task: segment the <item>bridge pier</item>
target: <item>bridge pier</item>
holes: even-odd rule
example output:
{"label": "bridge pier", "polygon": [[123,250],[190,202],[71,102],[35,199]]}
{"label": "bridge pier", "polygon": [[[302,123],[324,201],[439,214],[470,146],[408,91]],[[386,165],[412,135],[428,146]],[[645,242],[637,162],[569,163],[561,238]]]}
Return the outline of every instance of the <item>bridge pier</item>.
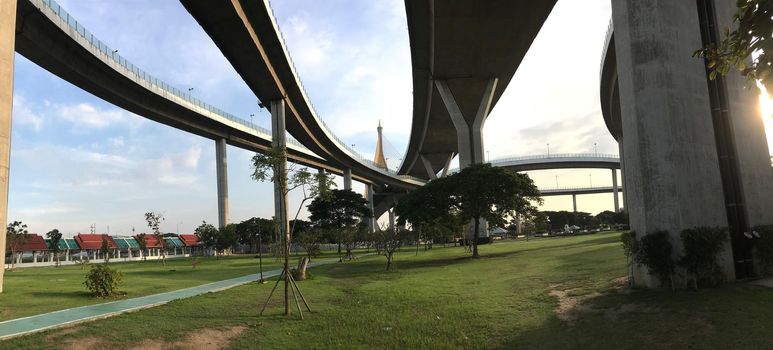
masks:
{"label": "bridge pier", "polygon": [[[459,168],[463,169],[471,165],[485,162],[484,143],[482,135],[482,129],[486,119],[489,114],[494,94],[498,83],[498,79],[494,77],[486,80],[484,91],[478,104],[476,112],[472,115],[465,115],[453,94],[447,80],[435,80],[435,85],[440,96],[450,116],[457,133],[457,141],[459,160]],[[479,237],[488,237],[488,227],[487,222],[483,221],[480,226],[479,233]],[[472,238],[474,234],[474,226],[470,224],[468,230],[468,238]]]}
{"label": "bridge pier", "polygon": [[576,194],[572,194],[573,208],[573,212],[576,213],[577,213],[577,207]]}
{"label": "bridge pier", "polygon": [[617,213],[619,212],[619,203],[618,192],[617,177],[617,173],[615,168],[611,169],[612,175],[613,196],[614,208],[614,212]]}
{"label": "bridge pier", "polygon": [[[771,223],[771,218],[764,212],[773,206],[773,180],[762,119],[756,110],[756,93],[744,88],[744,79],[735,72],[715,80],[708,80],[704,61],[691,57],[694,50],[721,39],[718,28],[730,27],[736,3],[731,0],[684,1],[623,0],[612,2],[615,37],[616,63],[619,85],[625,164],[625,199],[632,229],[641,235],[661,230],[669,231],[676,256],[683,250],[679,234],[684,229],[696,226],[731,227],[731,243],[722,254],[720,264],[726,280],[752,276],[750,242],[742,236],[752,225]],[[635,267],[634,280],[638,286],[656,287],[660,284],[644,269]],[[687,281],[677,280],[678,287]]]}
{"label": "bridge pier", "polygon": [[[0,225],[6,228],[7,222],[8,193],[11,137],[14,73],[14,61],[16,26],[16,0],[2,0],[0,4],[0,25]],[[3,285],[5,265],[6,234],[0,234],[0,251],[3,255],[3,267],[0,271],[0,294],[3,290]]]}
{"label": "bridge pier", "polygon": [[[281,99],[270,101],[270,107],[272,126],[272,148],[277,149],[286,149],[285,116],[285,101]],[[274,182],[275,219],[280,221],[276,228],[277,232],[277,238],[284,234],[281,239],[288,241],[290,240],[288,227],[289,227],[287,203],[287,195],[278,182]],[[279,168],[273,170],[280,173],[274,175],[277,177],[286,179],[287,173],[287,159],[285,154],[278,167]]]}
{"label": "bridge pier", "polygon": [[352,172],[351,168],[347,168],[343,170],[343,175],[344,189],[347,190],[352,190]]}
{"label": "bridge pier", "polygon": [[369,232],[371,233],[375,232],[375,223],[376,217],[375,219],[374,202],[374,189],[372,184],[366,184],[366,199],[368,202],[368,207],[371,213],[371,217],[366,219],[368,224]]}
{"label": "bridge pier", "polygon": [[226,150],[227,144],[224,138],[216,139],[216,173],[218,197],[218,223],[220,228],[225,227],[229,222],[228,195],[227,161],[227,155]]}

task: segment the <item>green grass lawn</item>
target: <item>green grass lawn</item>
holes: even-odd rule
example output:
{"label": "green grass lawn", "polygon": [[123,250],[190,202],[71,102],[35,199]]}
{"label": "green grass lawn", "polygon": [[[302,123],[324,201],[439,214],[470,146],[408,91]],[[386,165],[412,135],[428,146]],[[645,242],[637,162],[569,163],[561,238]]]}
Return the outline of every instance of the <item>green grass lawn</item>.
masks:
{"label": "green grass lawn", "polygon": [[[92,297],[83,284],[89,265],[82,269],[78,266],[69,265],[56,268],[50,267],[19,268],[5,272],[4,292],[0,296],[0,321],[6,320],[74,307],[107,302],[115,299],[97,299]],[[170,291],[259,272],[258,261],[253,255],[198,258],[198,265],[193,269],[190,258],[167,259],[166,267],[157,261],[113,262],[109,265],[123,273],[123,282],[118,289],[126,294],[119,298],[130,298]],[[279,264],[273,257],[263,256],[264,271],[279,268]],[[331,251],[326,256],[333,256]]]}
{"label": "green grass lawn", "polygon": [[312,268],[313,279],[299,283],[314,310],[302,321],[281,316],[280,298],[274,297],[265,316],[257,315],[273,284],[249,284],[224,291],[172,302],[162,306],[98,321],[9,340],[0,344],[2,349],[110,348],[203,348],[208,342],[239,349],[260,348],[278,349],[358,348],[369,349],[460,348],[616,349],[637,348],[701,349],[772,348],[773,290],[742,284],[730,284],[720,288],[693,292],[628,291],[621,287],[620,277],[625,275],[625,261],[616,233],[606,233],[587,236],[498,243],[481,247],[482,259],[472,260],[459,247],[439,248],[414,256],[414,249],[407,249],[396,257],[397,272],[384,272],[385,259],[377,255],[357,261]]}

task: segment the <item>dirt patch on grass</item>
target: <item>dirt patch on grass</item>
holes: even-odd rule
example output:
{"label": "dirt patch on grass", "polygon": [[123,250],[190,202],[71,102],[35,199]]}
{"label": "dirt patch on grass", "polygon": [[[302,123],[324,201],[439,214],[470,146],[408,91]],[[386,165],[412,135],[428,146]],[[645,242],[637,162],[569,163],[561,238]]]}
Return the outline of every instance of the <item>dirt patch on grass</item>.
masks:
{"label": "dirt patch on grass", "polygon": [[612,286],[603,293],[595,292],[588,294],[577,295],[578,288],[562,289],[560,284],[553,284],[549,285],[550,290],[549,295],[558,298],[558,305],[554,311],[558,318],[571,324],[578,319],[584,314],[600,314],[611,320],[617,320],[620,315],[634,313],[655,313],[660,312],[659,308],[654,306],[635,303],[622,303],[611,306],[601,306],[597,301],[606,296],[617,294],[629,294],[631,290],[628,286],[629,282],[627,277],[621,277],[610,281]]}
{"label": "dirt patch on grass", "polygon": [[88,350],[109,348],[106,343],[102,338],[96,337],[84,337],[86,338],[69,339],[61,343],[61,349],[68,350]]}
{"label": "dirt patch on grass", "polygon": [[78,327],[68,327],[70,328],[65,328],[52,333],[46,336],[45,339],[47,341],[52,341],[59,337],[67,335],[72,334],[78,331]]}
{"label": "dirt patch on grass", "polygon": [[228,347],[231,341],[242,334],[248,328],[244,326],[234,326],[234,327],[211,329],[201,329],[193,331],[180,340],[170,342],[159,339],[147,339],[132,347],[133,350],[160,350],[173,349],[196,350],[215,350]]}

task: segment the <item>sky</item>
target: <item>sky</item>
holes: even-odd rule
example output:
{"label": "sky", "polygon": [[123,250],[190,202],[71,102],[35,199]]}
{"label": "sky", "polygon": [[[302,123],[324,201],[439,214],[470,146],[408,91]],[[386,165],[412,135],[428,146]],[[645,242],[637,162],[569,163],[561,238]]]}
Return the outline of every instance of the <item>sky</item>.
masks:
{"label": "sky", "polygon": [[[171,128],[125,111],[83,91],[16,55],[8,221],[21,220],[29,226],[30,232],[44,233],[56,227],[67,235],[91,231],[118,234],[148,231],[142,215],[150,210],[164,213],[163,232],[190,232],[203,221],[217,224],[217,207],[213,141]],[[396,167],[410,137],[412,97],[409,44],[404,5],[402,0],[275,0],[270,2],[296,68],[317,111],[337,136],[366,156],[373,157],[378,121],[384,126],[388,162]],[[491,159],[515,155],[555,153],[595,152],[617,154],[617,144],[608,133],[601,116],[598,93],[599,64],[611,12],[608,0],[559,0],[512,80],[484,126],[485,147]],[[230,113],[270,129],[269,113],[257,106],[258,101],[203,30],[176,0],[59,0],[59,4],[91,32],[146,72],[199,98]],[[250,152],[228,146],[229,210],[232,223],[256,216],[273,216],[273,185],[250,180]],[[610,170],[570,169],[529,173],[539,187],[612,186]],[[578,210],[594,213],[612,209],[612,194],[578,195]],[[572,210],[571,196],[545,198],[544,210]],[[296,192],[290,196],[290,208],[298,208],[300,197]],[[354,190],[363,191],[363,185],[355,183]]]}

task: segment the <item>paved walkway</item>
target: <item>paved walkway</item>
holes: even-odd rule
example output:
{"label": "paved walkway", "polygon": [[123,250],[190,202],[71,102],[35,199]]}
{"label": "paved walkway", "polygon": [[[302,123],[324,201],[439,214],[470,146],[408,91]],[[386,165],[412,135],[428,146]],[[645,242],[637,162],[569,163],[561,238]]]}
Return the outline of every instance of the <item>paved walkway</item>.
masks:
{"label": "paved walkway", "polygon": [[[0,322],[0,340],[6,339],[26,334],[102,318],[105,318],[128,312],[161,305],[177,299],[181,299],[207,293],[220,291],[256,281],[260,278],[260,274],[253,274],[244,276],[163,293],[94,305],[73,308],[27,317]],[[263,272],[264,279],[280,275],[281,269]],[[319,262],[310,264],[310,267],[336,262],[338,259],[327,259]]]}

